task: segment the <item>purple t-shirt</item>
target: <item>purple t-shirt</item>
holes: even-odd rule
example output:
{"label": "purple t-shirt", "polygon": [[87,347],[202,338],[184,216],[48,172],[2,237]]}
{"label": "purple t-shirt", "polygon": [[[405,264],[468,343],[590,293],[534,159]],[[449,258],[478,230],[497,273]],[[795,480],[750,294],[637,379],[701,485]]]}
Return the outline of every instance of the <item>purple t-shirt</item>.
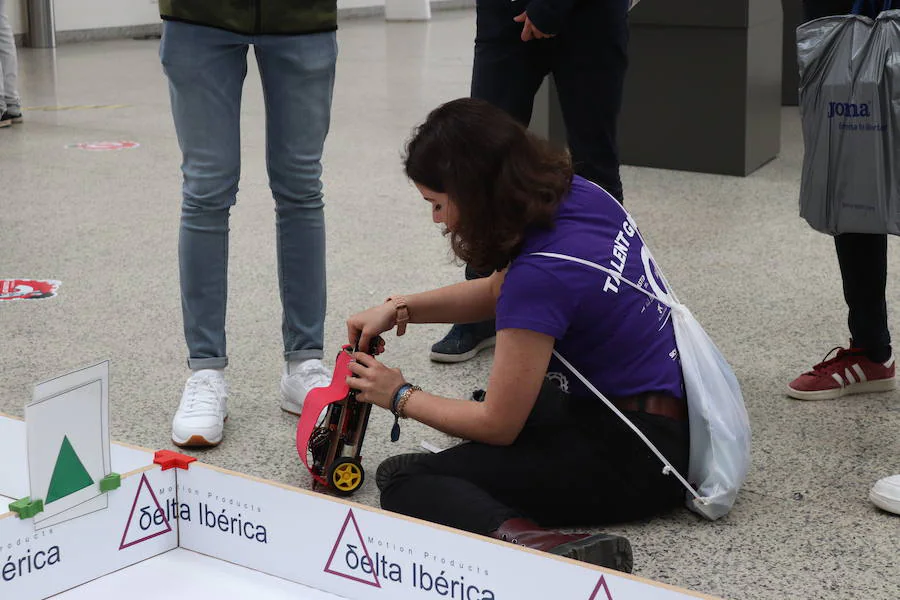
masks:
{"label": "purple t-shirt", "polygon": [[[564,254],[593,262],[605,267],[660,297],[666,290],[650,253],[643,245],[632,220],[618,202],[604,190],[579,176],[574,176],[570,190],[559,207],[553,230],[535,230],[527,235],[521,252],[509,266],[496,308],[497,329],[516,328],[547,334],[555,338],[555,349],[607,397],[622,397],[647,392],[662,392],[683,398],[683,382],[669,308],[611,275],[591,267],[556,258],[529,255],[535,251]],[[592,397],[592,393],[554,357],[547,374],[572,395]]]}

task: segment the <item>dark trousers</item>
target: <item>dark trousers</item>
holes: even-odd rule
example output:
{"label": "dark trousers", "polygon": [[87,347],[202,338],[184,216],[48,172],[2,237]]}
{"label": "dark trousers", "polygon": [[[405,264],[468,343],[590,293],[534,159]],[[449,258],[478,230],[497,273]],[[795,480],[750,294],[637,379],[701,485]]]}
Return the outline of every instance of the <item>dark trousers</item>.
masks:
{"label": "dark trousers", "polygon": [[[598,399],[573,399],[551,384],[546,382],[518,440],[504,447],[468,442],[436,454],[427,455],[395,473],[381,494],[381,506],[388,510],[476,533],[489,534],[510,518],[529,518],[544,526],[596,525],[644,518],[684,504],[685,490],[674,476],[663,475],[660,460]],[[644,413],[626,412],[628,416],[683,475],[688,470],[689,436],[687,423]]]}
{"label": "dark trousers", "polygon": [[[547,74],[553,74],[566,128],[568,143],[576,173],[598,184],[621,202],[623,197],[617,140],[617,121],[620,110],[627,62],[627,8],[625,0],[577,0],[568,19],[555,38],[521,42],[522,25],[512,19],[528,7],[525,3],[506,0],[477,0],[477,26],[471,90],[471,97],[485,100],[504,110],[526,126],[530,124],[535,95]],[[466,268],[466,279],[472,279],[491,275]]]}
{"label": "dark trousers", "polygon": [[[842,277],[844,295],[848,308],[848,323],[854,346],[865,350],[868,357],[872,360],[880,362],[887,360],[891,353],[891,341],[887,321],[886,293],[887,263],[887,236],[874,234],[841,234],[834,237],[837,255]],[[804,0],[805,15],[807,20],[833,15],[848,14],[852,8],[854,0]]]}
{"label": "dark trousers", "polygon": [[598,184],[621,201],[623,197],[616,134],[627,61],[627,4],[625,0],[577,0],[563,26],[555,38],[522,42],[520,37],[523,26],[512,19],[528,7],[526,3],[506,0],[477,0],[477,25],[471,93],[472,97],[483,99],[506,111],[526,126],[530,123],[535,95],[546,75],[553,73],[575,170],[580,175]]}

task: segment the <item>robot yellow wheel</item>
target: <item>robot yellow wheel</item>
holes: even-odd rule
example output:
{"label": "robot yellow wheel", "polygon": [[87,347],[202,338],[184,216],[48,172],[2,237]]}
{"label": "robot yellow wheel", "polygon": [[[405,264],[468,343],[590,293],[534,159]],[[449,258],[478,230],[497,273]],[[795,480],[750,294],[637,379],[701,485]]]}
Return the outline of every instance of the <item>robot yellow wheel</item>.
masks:
{"label": "robot yellow wheel", "polygon": [[328,470],[328,481],[332,489],[340,495],[350,495],[362,486],[365,476],[364,469],[358,460],[344,457],[334,461]]}

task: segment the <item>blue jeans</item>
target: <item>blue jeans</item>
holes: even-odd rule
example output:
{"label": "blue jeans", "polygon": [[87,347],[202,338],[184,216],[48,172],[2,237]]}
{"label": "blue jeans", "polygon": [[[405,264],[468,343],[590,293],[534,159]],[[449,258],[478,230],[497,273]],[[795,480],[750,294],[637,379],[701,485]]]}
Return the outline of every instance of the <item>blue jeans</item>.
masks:
{"label": "blue jeans", "polygon": [[0,0],[0,114],[10,109],[18,113],[20,109],[20,102],[17,91],[17,54],[11,25],[6,13],[5,0]]}
{"label": "blue jeans", "polygon": [[253,44],[262,82],[266,112],[267,170],[276,210],[278,274],[283,312],[283,335],[286,360],[322,358],[326,300],[325,277],[325,236],[321,176],[321,156],[329,125],[337,52],[335,32],[290,36],[263,35],[251,36],[179,22],[165,21],[160,51],[163,68],[169,81],[171,105],[179,144],[183,155],[183,197],[179,244],[179,261],[184,330],[189,353],[188,365],[193,369],[226,367],[227,363],[225,327],[230,208],[235,204],[240,176],[240,105],[249,45]]}

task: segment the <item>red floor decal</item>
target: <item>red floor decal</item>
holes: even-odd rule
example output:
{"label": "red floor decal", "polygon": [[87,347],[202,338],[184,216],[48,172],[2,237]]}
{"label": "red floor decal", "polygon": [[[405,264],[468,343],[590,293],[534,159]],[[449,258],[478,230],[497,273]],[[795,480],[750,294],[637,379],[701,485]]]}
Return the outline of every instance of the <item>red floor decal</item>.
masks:
{"label": "red floor decal", "polygon": [[50,298],[56,296],[59,287],[61,282],[54,280],[9,279],[0,279],[0,301],[38,299]]}
{"label": "red floor decal", "polygon": [[66,145],[66,148],[71,149],[77,149],[93,151],[113,151],[137,148],[141,144],[131,141],[108,142],[104,141],[105,142],[85,142]]}

